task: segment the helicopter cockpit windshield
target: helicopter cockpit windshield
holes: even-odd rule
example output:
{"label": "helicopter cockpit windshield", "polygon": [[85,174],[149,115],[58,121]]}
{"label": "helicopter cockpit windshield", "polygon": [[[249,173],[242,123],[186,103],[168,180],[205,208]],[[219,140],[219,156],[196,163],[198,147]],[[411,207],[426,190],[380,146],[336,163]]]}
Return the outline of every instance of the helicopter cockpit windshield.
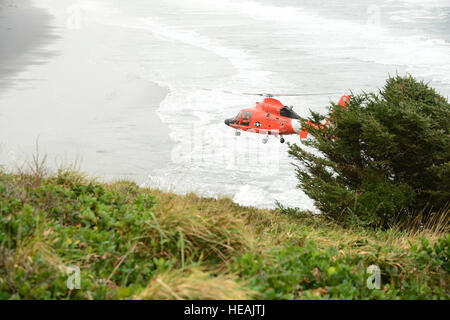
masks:
{"label": "helicopter cockpit windshield", "polygon": [[284,107],[280,109],[280,115],[286,117],[294,119],[300,119],[300,116],[294,111],[292,106],[284,106]]}
{"label": "helicopter cockpit windshield", "polygon": [[239,123],[241,116],[242,112],[239,112],[237,116],[233,119],[233,123],[238,124],[239,124]]}
{"label": "helicopter cockpit windshield", "polygon": [[248,111],[242,112],[241,110],[235,118],[231,119],[228,119],[228,124],[238,124],[242,126],[249,126],[250,124],[251,119],[252,115],[252,112],[246,112]]}

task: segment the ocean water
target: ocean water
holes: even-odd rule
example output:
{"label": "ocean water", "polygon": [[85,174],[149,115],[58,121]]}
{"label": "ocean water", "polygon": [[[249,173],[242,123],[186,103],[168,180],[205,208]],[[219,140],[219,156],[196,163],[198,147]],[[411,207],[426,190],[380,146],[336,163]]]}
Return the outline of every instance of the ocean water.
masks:
{"label": "ocean water", "polygon": [[[243,95],[239,92],[272,93],[325,93],[321,95],[298,97],[288,96],[279,98],[286,105],[293,105],[296,112],[306,117],[310,110],[325,111],[330,101],[337,101],[340,96],[349,92],[374,91],[383,86],[388,75],[409,73],[429,82],[447,97],[450,93],[450,2],[445,0],[421,1],[373,1],[253,0],[249,1],[227,0],[168,0],[160,1],[138,0],[107,0],[101,1],[78,1],[76,5],[83,23],[101,25],[112,29],[105,42],[109,44],[104,59],[132,76],[154,81],[170,91],[159,107],[158,115],[168,127],[174,146],[171,152],[171,161],[158,166],[144,165],[135,170],[128,169],[127,174],[142,185],[155,186],[181,193],[193,191],[206,196],[229,196],[241,204],[262,207],[274,207],[277,200],[288,206],[314,210],[313,202],[298,188],[292,160],[287,153],[288,147],[272,136],[267,144],[262,144],[262,136],[250,133],[235,136],[232,129],[223,124],[224,119],[236,115],[240,109],[253,106],[262,97]],[[286,140],[290,142],[300,142],[297,136],[289,136]]]}

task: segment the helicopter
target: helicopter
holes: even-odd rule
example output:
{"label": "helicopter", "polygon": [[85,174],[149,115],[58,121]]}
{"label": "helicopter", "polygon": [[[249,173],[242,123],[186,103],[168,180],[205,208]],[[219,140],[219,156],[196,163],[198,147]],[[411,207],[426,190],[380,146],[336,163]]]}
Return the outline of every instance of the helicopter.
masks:
{"label": "helicopter", "polygon": [[[273,97],[280,96],[293,96],[316,95],[323,95],[321,94],[252,94],[265,97],[262,102],[256,102],[255,107],[241,110],[234,118],[225,119],[224,123],[230,127],[236,129],[235,135],[240,137],[241,131],[252,132],[265,135],[262,141],[265,144],[268,140],[270,135],[280,138],[281,143],[285,143],[284,135],[299,134],[300,139],[306,139],[309,133],[302,127],[301,120],[302,118],[293,110],[293,106],[286,106]],[[339,99],[338,106],[346,107],[350,99],[346,94]],[[307,120],[307,125],[318,126]],[[327,120],[324,126],[328,124]]]}

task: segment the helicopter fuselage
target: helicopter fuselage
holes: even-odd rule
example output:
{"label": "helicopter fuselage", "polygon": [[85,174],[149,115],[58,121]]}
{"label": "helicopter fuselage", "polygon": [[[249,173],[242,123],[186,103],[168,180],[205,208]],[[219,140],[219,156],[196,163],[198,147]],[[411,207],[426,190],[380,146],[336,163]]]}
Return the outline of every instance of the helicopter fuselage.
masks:
{"label": "helicopter fuselage", "polygon": [[[290,109],[277,100],[272,98],[266,98],[261,102],[257,102],[255,107],[241,110],[236,117],[225,120],[225,124],[235,129],[245,131],[276,136],[281,135],[298,134],[301,130],[301,124],[298,116]],[[282,115],[281,109],[285,108],[287,116]]]}
{"label": "helicopter fuselage", "polygon": [[[302,126],[299,115],[295,113],[291,107],[284,106],[279,100],[270,97],[266,97],[262,102],[257,102],[255,107],[241,110],[236,117],[227,119],[224,121],[226,125],[237,130],[235,135],[239,135],[241,131],[252,132],[261,134],[279,136],[295,134],[299,134],[300,138],[304,139],[308,136],[308,132]],[[350,97],[348,96],[342,96],[338,104],[343,107],[346,107]],[[284,143],[284,139],[281,136],[280,142]],[[307,124],[310,125],[317,126],[308,121]],[[262,142],[267,143],[267,137]],[[328,123],[328,120],[324,125],[325,127]]]}

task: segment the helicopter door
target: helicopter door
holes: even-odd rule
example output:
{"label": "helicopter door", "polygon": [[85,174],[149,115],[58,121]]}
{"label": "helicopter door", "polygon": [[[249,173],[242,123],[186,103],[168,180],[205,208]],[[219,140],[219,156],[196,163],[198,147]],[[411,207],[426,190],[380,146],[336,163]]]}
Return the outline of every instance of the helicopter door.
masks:
{"label": "helicopter door", "polygon": [[245,126],[249,126],[251,121],[252,113],[250,112],[243,112],[241,118],[240,125]]}

